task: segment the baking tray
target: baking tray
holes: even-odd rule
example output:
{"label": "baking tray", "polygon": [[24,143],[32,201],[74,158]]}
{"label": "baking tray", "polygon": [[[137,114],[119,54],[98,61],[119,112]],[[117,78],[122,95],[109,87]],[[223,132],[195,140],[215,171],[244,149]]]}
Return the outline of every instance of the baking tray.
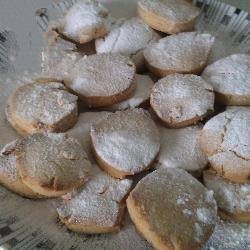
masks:
{"label": "baking tray", "polygon": [[[22,198],[12,193],[0,186],[0,249],[108,249],[135,250],[152,248],[136,231],[134,226],[126,213],[124,224],[120,232],[114,234],[92,235],[78,234],[70,232],[58,221],[55,209],[58,201],[56,199],[36,201]],[[34,72],[38,73],[42,71],[41,62],[41,52],[45,45],[43,33],[47,28],[50,21],[56,19],[64,11],[73,4],[73,0],[62,1],[14,0],[5,1],[1,0],[0,9],[0,132],[1,136],[0,147],[18,137],[16,133],[8,124],[5,117],[4,110],[7,97],[16,86],[25,82]],[[208,32],[216,36],[216,42],[209,60],[211,62],[228,55],[239,52],[250,53],[250,14],[237,8],[220,2],[216,0],[194,0],[193,4],[201,8],[201,13],[195,28],[200,32]],[[231,222],[219,221],[212,236],[204,248],[208,250],[220,249],[231,250],[250,250],[250,224]],[[136,0],[103,0],[102,2],[108,7],[114,17],[131,17],[136,15]]]}

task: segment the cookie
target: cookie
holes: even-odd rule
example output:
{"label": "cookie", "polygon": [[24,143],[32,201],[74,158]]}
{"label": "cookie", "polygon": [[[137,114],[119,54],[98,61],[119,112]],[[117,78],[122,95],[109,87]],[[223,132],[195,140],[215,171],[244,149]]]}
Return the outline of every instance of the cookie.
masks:
{"label": "cookie", "polygon": [[147,107],[149,106],[149,102],[151,90],[154,85],[154,83],[148,75],[144,75],[136,74],[135,77],[135,84],[136,86],[135,91],[132,97],[124,101],[105,108],[105,110],[112,111],[122,110],[131,109],[139,107]]}
{"label": "cookie", "polygon": [[199,15],[200,11],[197,7],[193,6],[184,0],[153,0],[155,1],[147,0],[139,0],[137,6],[138,14],[143,20],[147,24],[154,29],[166,33],[171,34],[175,34],[180,32],[192,30],[194,27],[196,19]]}
{"label": "cookie", "polygon": [[73,189],[83,185],[86,180],[89,169],[91,165],[84,150],[77,140],[64,134],[54,134],[51,133],[47,134],[36,134],[30,135],[22,140],[19,145],[18,148],[16,163],[23,183],[35,192],[48,197],[53,197],[60,196],[73,190]]}
{"label": "cookie", "polygon": [[159,164],[157,164],[157,168],[170,168],[170,167],[183,169],[187,171],[195,177],[199,177],[206,166],[207,166],[208,160],[206,156],[202,151],[200,145],[200,137],[202,126],[192,126],[184,128],[178,129],[169,129],[162,126],[159,126],[161,144],[159,153],[156,160]]}
{"label": "cookie", "polygon": [[99,122],[110,114],[110,112],[100,111],[102,112],[85,112],[80,114],[78,118],[78,121],[73,128],[67,131],[67,134],[72,137],[73,137],[78,140],[87,154],[89,159],[93,162],[94,162],[94,157],[92,151],[92,147],[90,133],[90,129],[92,125]]}
{"label": "cookie", "polygon": [[210,164],[221,176],[234,182],[248,182],[250,178],[250,109],[231,109],[219,114],[208,121],[205,125],[202,130],[200,141],[202,149],[207,156]]}
{"label": "cookie", "polygon": [[33,82],[33,83],[26,84],[19,87],[11,94],[8,100],[6,110],[6,115],[9,122],[20,134],[29,134],[39,132],[63,132],[69,129],[76,123],[78,114],[77,107],[77,96],[67,92],[63,84],[54,82],[50,83],[37,83]]}
{"label": "cookie", "polygon": [[225,218],[234,219],[243,222],[250,222],[250,183],[240,184],[231,182],[217,175],[214,171],[209,170],[203,172],[203,178],[205,186],[210,190],[214,191],[214,196],[219,208],[221,212],[222,217]]}
{"label": "cookie", "polygon": [[214,37],[209,34],[201,34],[194,32],[185,32],[177,35],[168,36],[159,40],[158,42],[148,46],[144,51],[144,55],[146,62],[147,66],[152,73],[159,77],[163,77],[167,75],[175,73],[194,74],[200,74],[206,65],[209,56],[214,42]]}
{"label": "cookie", "polygon": [[139,18],[134,17],[127,20],[123,19],[116,22],[110,32],[105,37],[97,39],[95,42],[96,48],[97,53],[118,53],[126,55],[131,57],[131,59],[135,64],[138,71],[142,71],[144,64],[144,58],[142,52],[148,45],[153,43],[157,41],[162,37],[152,29]]}
{"label": "cookie", "polygon": [[214,108],[214,95],[212,86],[203,80],[200,76],[192,75],[173,74],[159,80],[154,86],[151,93],[150,99],[150,103],[157,116],[170,128],[178,128],[187,126],[196,123],[206,117],[207,115],[212,113]]}
{"label": "cookie", "polygon": [[128,57],[117,54],[99,54],[84,57],[77,62],[74,67],[64,81],[67,87],[71,89],[90,107],[103,107],[112,105],[128,99],[133,93],[135,88],[134,80],[135,74],[135,66]]}
{"label": "cookie", "polygon": [[95,39],[103,36],[109,32],[109,17],[108,10],[101,4],[95,0],[82,0],[84,1],[79,1],[73,5],[70,9],[68,9],[64,16],[54,24],[52,25],[52,29],[67,39],[68,39],[77,43],[82,44],[89,42]]}
{"label": "cookie", "polygon": [[125,210],[125,205],[123,201],[130,189],[133,181],[127,179],[121,180],[115,179],[99,169],[98,167],[93,165],[91,175],[89,180],[83,188],[69,200],[64,202],[57,210],[60,220],[71,230],[79,232],[92,234],[93,233],[100,233],[117,232],[120,228]]}
{"label": "cookie", "polygon": [[155,249],[201,249],[212,233],[216,224],[217,214],[217,207],[212,192],[207,190],[202,184],[184,170],[175,168],[169,168],[167,169],[160,169],[153,172],[142,179],[132,191],[127,199],[127,207],[131,218],[139,232],[152,244]]}
{"label": "cookie", "polygon": [[42,196],[34,192],[29,188],[22,182],[21,178],[16,166],[16,158],[15,151],[18,143],[18,139],[8,144],[1,150],[0,155],[0,183],[8,189],[24,197],[29,198],[42,198]]}
{"label": "cookie", "polygon": [[155,124],[151,118],[148,112],[142,109],[132,109],[134,110],[118,111],[111,114],[91,127],[91,138],[95,155],[100,167],[102,168],[112,176],[121,179],[130,175],[134,175],[143,171],[150,167],[159,151],[160,145],[159,132]]}
{"label": "cookie", "polygon": [[226,105],[241,105],[250,106],[250,54],[234,54],[219,60],[206,67],[202,75],[203,78],[212,85],[216,94],[216,100],[219,104]]}

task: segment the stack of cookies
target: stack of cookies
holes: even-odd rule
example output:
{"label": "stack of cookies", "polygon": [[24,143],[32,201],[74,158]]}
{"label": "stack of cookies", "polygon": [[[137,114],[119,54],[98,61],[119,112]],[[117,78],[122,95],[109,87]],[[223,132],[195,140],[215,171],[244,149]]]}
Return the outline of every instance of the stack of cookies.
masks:
{"label": "stack of cookies", "polygon": [[[250,222],[250,202],[250,107],[228,107],[225,111],[214,116],[217,105],[223,106],[224,111],[226,105],[250,106],[250,56],[245,54],[232,55],[207,66],[208,61],[215,38],[211,34],[195,32],[194,24],[201,11],[185,0],[138,0],[138,16],[130,19],[114,19],[103,5],[95,0],[82,0],[76,2],[60,19],[51,24],[50,30],[53,34],[53,45],[49,42],[48,48],[42,52],[44,71],[39,76],[20,86],[9,96],[5,111],[8,122],[21,136],[5,146],[0,153],[0,183],[10,190],[24,197],[38,199],[54,197],[63,198],[57,210],[60,220],[71,230],[84,233],[103,233],[114,232],[120,229],[127,206],[131,218],[139,232],[157,249],[201,249],[213,232],[217,219],[217,209],[222,218]],[[86,50],[94,46],[95,51]]]}

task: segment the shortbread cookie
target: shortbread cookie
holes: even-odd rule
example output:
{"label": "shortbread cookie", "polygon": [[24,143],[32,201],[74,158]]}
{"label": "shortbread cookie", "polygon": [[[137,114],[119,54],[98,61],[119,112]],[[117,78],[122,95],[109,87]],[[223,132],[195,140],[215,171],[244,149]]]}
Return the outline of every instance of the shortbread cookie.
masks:
{"label": "shortbread cookie", "polygon": [[16,166],[16,158],[15,151],[17,147],[18,141],[19,140],[16,140],[8,144],[1,150],[0,155],[0,183],[8,189],[24,197],[31,198],[42,198],[42,196],[38,194],[35,193],[23,183],[20,176]]}
{"label": "shortbread cookie", "polygon": [[135,66],[128,57],[117,54],[101,54],[95,55],[87,56],[78,61],[75,66],[64,81],[67,86],[80,96],[80,98],[90,107],[99,107],[110,106],[125,100],[129,98],[133,94],[135,86],[134,82],[135,72]]}
{"label": "shortbread cookie", "polygon": [[196,177],[200,176],[203,170],[207,165],[208,161],[206,156],[202,151],[200,145],[200,137],[202,126],[191,126],[186,128],[178,129],[168,129],[162,126],[158,128],[160,132],[161,144],[160,151],[156,159],[159,164],[157,164],[157,168],[167,168],[171,167],[184,169]]}
{"label": "shortbread cookie", "polygon": [[125,205],[122,201],[129,191],[133,182],[127,179],[121,180],[115,179],[99,169],[98,167],[93,165],[92,172],[89,180],[83,188],[73,197],[69,200],[64,202],[57,210],[61,221],[71,230],[86,233],[105,233],[118,231],[121,225],[121,224],[125,210]]}
{"label": "shortbread cookie", "polygon": [[92,125],[99,122],[110,114],[110,112],[107,112],[104,111],[100,112],[89,112],[81,113],[78,118],[78,121],[73,128],[67,131],[67,134],[75,138],[80,142],[88,156],[89,159],[93,162],[94,162],[94,157],[92,151],[92,147],[90,133],[90,129]]}
{"label": "shortbread cookie", "polygon": [[193,30],[196,19],[199,15],[200,11],[197,7],[193,6],[185,0],[139,0],[138,3],[138,14],[144,21],[146,23],[151,27],[156,30],[170,34],[173,34],[185,31]]}
{"label": "shortbread cookie", "polygon": [[117,22],[111,30],[105,37],[97,39],[95,42],[96,48],[97,53],[118,53],[130,56],[132,60],[135,64],[138,71],[142,70],[144,63],[144,58],[142,52],[148,45],[153,43],[157,41],[162,37],[152,29],[139,18],[134,17],[128,20],[118,20]]}
{"label": "shortbread cookie", "polygon": [[250,54],[235,54],[219,60],[206,67],[202,75],[203,78],[210,83],[214,88],[216,94],[216,101],[221,104],[226,105],[243,105],[250,106]]}
{"label": "shortbread cookie", "polygon": [[235,182],[246,182],[250,180],[250,109],[232,109],[219,114],[208,121],[203,128],[201,135],[201,146],[203,150],[208,157],[209,162],[212,168],[213,168],[223,177]]}
{"label": "shortbread cookie", "polygon": [[203,172],[203,178],[205,186],[210,190],[214,191],[214,196],[219,208],[221,209],[223,219],[224,218],[228,218],[238,220],[244,222],[250,222],[250,183],[240,184],[234,183],[227,180],[218,175],[213,171],[209,170]]}
{"label": "shortbread cookie", "polygon": [[160,145],[159,133],[155,124],[151,118],[148,112],[142,109],[132,109],[134,110],[119,111],[111,114],[91,127],[91,138],[95,154],[98,162],[101,167],[111,175],[118,178],[123,178],[126,176],[133,175],[142,172],[150,167],[159,151]]}
{"label": "shortbread cookie", "polygon": [[7,103],[6,112],[7,119],[11,124],[19,133],[23,134],[39,132],[64,132],[73,126],[77,121],[78,112],[77,109],[77,96],[67,92],[63,84],[54,82],[52,83],[31,83],[21,86],[14,91],[9,98]]}
{"label": "shortbread cookie", "polygon": [[168,36],[149,46],[144,50],[144,56],[148,67],[150,71],[154,74],[159,77],[163,77],[169,74],[178,73],[185,73],[200,74],[206,65],[208,58],[210,54],[214,39],[210,34],[201,34],[194,32],[186,32],[176,35]]}
{"label": "shortbread cookie", "polygon": [[217,216],[217,208],[212,191],[208,191],[202,184],[184,170],[172,168],[166,169],[159,169],[148,175],[141,180],[130,194],[127,200],[127,205],[130,216],[132,220],[135,224],[139,232],[152,244],[155,249],[200,249],[209,238],[213,231],[216,223]]}
{"label": "shortbread cookie", "polygon": [[89,169],[91,165],[84,150],[80,144],[76,139],[67,136],[67,134],[54,134],[34,134],[22,139],[18,149],[16,163],[23,182],[26,185],[34,191],[45,196],[52,197],[60,196],[73,190],[73,189],[83,185],[86,180]]}
{"label": "shortbread cookie", "polygon": [[142,75],[136,74],[135,79],[136,88],[134,93],[132,97],[127,100],[124,101],[119,103],[105,108],[107,110],[112,111],[130,109],[140,107],[145,107],[149,106],[149,101],[150,95],[152,88],[154,85],[154,83],[148,75]]}
{"label": "shortbread cookie", "polygon": [[203,80],[200,76],[192,75],[173,74],[159,80],[154,86],[151,93],[150,102],[151,106],[157,115],[168,127],[173,128],[184,127],[195,123],[201,120],[209,114],[213,112],[214,106],[214,95],[212,86]]}
{"label": "shortbread cookie", "polygon": [[104,36],[105,34],[109,32],[109,19],[108,10],[101,4],[95,0],[83,0],[76,3],[65,13],[64,17],[59,20],[58,23],[55,23],[52,28],[64,37],[64,36],[70,40],[74,41],[81,44],[89,42],[94,39]]}

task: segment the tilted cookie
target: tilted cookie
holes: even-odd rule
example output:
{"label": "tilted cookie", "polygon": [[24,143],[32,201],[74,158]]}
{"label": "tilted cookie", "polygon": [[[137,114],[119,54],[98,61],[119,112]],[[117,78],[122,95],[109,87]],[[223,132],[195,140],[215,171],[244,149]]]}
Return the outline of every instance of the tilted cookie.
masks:
{"label": "tilted cookie", "polygon": [[125,100],[129,98],[133,94],[135,87],[134,81],[135,73],[135,67],[131,60],[128,57],[117,54],[100,54],[96,55],[86,56],[77,62],[72,70],[66,78],[65,77],[64,83],[71,89],[90,107],[99,107],[110,106]]}
{"label": "tilted cookie", "polygon": [[206,67],[202,75],[203,78],[212,85],[216,94],[216,101],[221,104],[226,105],[243,105],[250,106],[250,54],[234,54],[219,60]]}
{"label": "tilted cookie", "polygon": [[73,190],[73,189],[83,185],[86,180],[89,169],[91,165],[84,150],[77,140],[65,134],[54,134],[51,133],[47,134],[34,134],[22,139],[18,146],[16,164],[22,180],[25,185],[26,185],[35,192],[50,197],[60,196]]}
{"label": "tilted cookie", "polygon": [[151,118],[148,112],[142,109],[132,109],[134,110],[118,111],[111,114],[91,127],[91,138],[96,158],[100,166],[111,175],[118,178],[124,178],[125,176],[134,175],[143,171],[150,167],[159,151],[160,145],[159,132],[155,124]]}
{"label": "tilted cookie", "polygon": [[210,190],[214,191],[214,196],[219,208],[220,208],[222,217],[225,218],[233,219],[244,222],[250,222],[250,183],[240,184],[231,182],[217,175],[214,171],[209,170],[203,172],[203,178],[205,186]]}
{"label": "tilted cookie", "polygon": [[201,34],[194,32],[186,32],[176,35],[168,36],[159,40],[158,42],[148,46],[144,51],[144,55],[146,62],[147,66],[152,73],[159,77],[163,77],[170,74],[177,73],[185,73],[200,74],[206,65],[209,56],[211,51],[214,40],[214,37],[209,34]]}
{"label": "tilted cookie", "polygon": [[134,17],[127,20],[118,20],[114,25],[110,32],[105,37],[97,39],[95,42],[96,48],[97,53],[118,53],[130,56],[132,60],[136,65],[137,71],[141,71],[143,67],[144,63],[144,58],[142,52],[148,45],[153,43],[157,41],[162,37],[152,29],[139,18]]}
{"label": "tilted cookie", "polygon": [[219,114],[208,121],[203,128],[201,135],[201,145],[202,149],[207,156],[210,164],[221,176],[235,182],[248,182],[250,178],[250,108],[248,109],[231,109]]}
{"label": "tilted cookie", "polygon": [[154,83],[148,75],[144,75],[136,74],[135,77],[135,82],[136,88],[134,93],[133,96],[128,99],[124,101],[105,108],[105,110],[112,111],[122,110],[135,108],[140,107],[145,107],[149,106],[149,102],[151,90],[154,85]]}
{"label": "tilted cookie", "polygon": [[207,190],[201,183],[185,171],[181,169],[173,168],[159,169],[153,172],[142,179],[131,192],[127,200],[127,206],[131,218],[140,233],[157,249],[201,249],[204,244],[209,238],[213,231],[216,223],[217,216],[217,207],[212,192]]}
{"label": "tilted cookie", "polygon": [[17,147],[18,143],[18,139],[8,144],[1,150],[0,155],[0,183],[8,189],[24,197],[31,198],[41,198],[44,197],[34,192],[23,183],[21,179],[20,175],[16,166],[16,158],[15,151]]}
{"label": "tilted cookie", "polygon": [[192,75],[173,74],[161,79],[155,84],[152,90],[150,98],[150,102],[151,106],[157,115],[168,127],[172,128],[176,128],[183,127],[196,123],[201,120],[209,114],[213,112],[214,106],[214,95],[212,86],[203,80],[200,76]]}
{"label": "tilted cookie", "polygon": [[89,42],[94,39],[104,36],[105,34],[109,32],[109,17],[108,10],[101,4],[95,0],[81,0],[74,4],[65,14],[65,15],[54,24],[53,23],[52,28],[61,35],[66,38],[77,43],[83,44]]}
{"label": "tilted cookie", "polygon": [[194,176],[199,177],[202,173],[203,169],[207,166],[208,161],[206,156],[202,151],[200,145],[200,137],[202,126],[192,126],[184,128],[178,129],[169,129],[161,126],[159,127],[161,142],[160,151],[156,159],[158,168],[167,168],[171,167],[184,169]]}
{"label": "tilted cookie", "polygon": [[137,6],[138,14],[144,21],[146,23],[151,27],[156,30],[170,34],[173,34],[185,31],[193,30],[197,17],[199,16],[200,11],[197,7],[193,6],[185,0],[153,0],[155,1],[149,0],[139,0]]}
{"label": "tilted cookie", "polygon": [[82,189],[69,200],[64,202],[57,210],[61,221],[71,230],[86,233],[105,233],[118,231],[121,225],[121,224],[125,210],[125,204],[123,204],[123,200],[131,188],[132,180],[125,179],[121,180],[115,179],[99,169],[99,168],[93,164],[90,179]]}
{"label": "tilted cookie", "polygon": [[25,134],[39,132],[63,132],[69,129],[76,123],[78,114],[77,107],[77,97],[67,91],[63,84],[54,82],[48,83],[37,83],[33,82],[33,83],[26,84],[19,87],[11,94],[7,102],[6,113],[7,118],[11,125],[21,134]]}

